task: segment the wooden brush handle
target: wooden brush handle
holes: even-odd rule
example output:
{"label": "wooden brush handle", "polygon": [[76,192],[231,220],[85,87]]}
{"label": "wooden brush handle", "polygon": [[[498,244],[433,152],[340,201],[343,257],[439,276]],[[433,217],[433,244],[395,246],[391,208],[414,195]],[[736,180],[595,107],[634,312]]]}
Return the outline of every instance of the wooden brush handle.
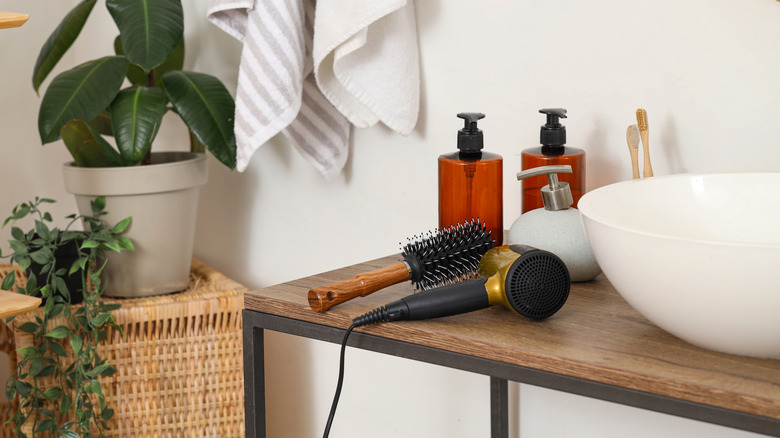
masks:
{"label": "wooden brush handle", "polygon": [[640,177],[638,161],[638,149],[636,148],[632,148],[631,147],[630,152],[632,163],[632,167],[633,179],[639,179]]}
{"label": "wooden brush handle", "polygon": [[649,149],[649,130],[644,130],[639,132],[642,138],[644,158],[643,177],[652,177],[653,173],[650,160]]}
{"label": "wooden brush handle", "polygon": [[312,289],[308,292],[308,301],[311,308],[316,312],[322,312],[336,305],[357,297],[367,295],[384,288],[410,279],[410,273],[408,265],[403,261],[395,264],[369,272],[358,274],[353,278],[325,286]]}

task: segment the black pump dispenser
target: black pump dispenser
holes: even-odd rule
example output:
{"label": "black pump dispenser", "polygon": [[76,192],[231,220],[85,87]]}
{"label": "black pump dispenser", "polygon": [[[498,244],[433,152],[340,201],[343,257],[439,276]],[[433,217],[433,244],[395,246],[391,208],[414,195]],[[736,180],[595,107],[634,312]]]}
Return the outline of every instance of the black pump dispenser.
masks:
{"label": "black pump dispenser", "polygon": [[540,109],[539,112],[547,115],[547,119],[546,124],[541,127],[540,134],[540,143],[542,144],[544,152],[552,152],[558,149],[562,150],[566,142],[566,127],[559,122],[559,118],[567,118],[566,114],[568,110],[561,108]]}
{"label": "black pump dispenser", "polygon": [[485,117],[485,114],[481,113],[458,113],[457,117],[464,119],[464,128],[458,131],[457,146],[461,153],[476,153],[483,149],[484,143],[482,130],[478,129],[477,125],[477,121]]}

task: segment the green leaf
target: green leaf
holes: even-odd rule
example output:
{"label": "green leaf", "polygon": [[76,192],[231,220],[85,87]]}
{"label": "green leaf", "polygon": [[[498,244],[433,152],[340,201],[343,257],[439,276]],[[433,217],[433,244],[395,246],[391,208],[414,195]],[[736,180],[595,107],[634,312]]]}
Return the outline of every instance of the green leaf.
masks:
{"label": "green leaf", "polygon": [[62,325],[61,325],[48,332],[45,336],[54,339],[62,339],[69,335],[70,330],[66,326]]}
{"label": "green leaf", "polygon": [[[53,276],[51,279],[51,283],[54,289],[55,287],[54,293],[58,292],[66,296],[70,296],[67,284],[61,277],[57,276]],[[48,314],[52,309],[47,309]],[[47,304],[48,306],[48,301]],[[53,308],[53,303],[52,306]]]}
{"label": "green leaf", "polygon": [[27,347],[23,347],[16,350],[19,357],[26,358],[33,358],[38,356],[38,351],[35,347],[31,346],[25,346]]}
{"label": "green leaf", "polygon": [[110,368],[110,364],[109,363],[105,363],[103,364],[98,366],[94,368],[88,372],[87,373],[88,376],[93,378],[98,376],[100,375],[109,368]]}
{"label": "green leaf", "polygon": [[23,241],[25,237],[23,232],[20,228],[16,227],[12,227],[11,234],[14,239],[21,241]]}
{"label": "green leaf", "polygon": [[107,421],[114,417],[114,410],[109,408],[107,408],[102,411],[100,415],[102,419]]}
{"label": "green leaf", "polygon": [[[70,411],[70,408],[72,404],[71,398],[65,394],[60,402],[60,410],[61,416],[65,416],[66,413]],[[70,431],[65,431],[62,436],[65,437],[72,438],[70,437],[76,438],[80,438],[80,436],[74,432]],[[75,434],[75,437],[69,434]]]}
{"label": "green leaf", "polygon": [[16,381],[16,387],[17,391],[22,397],[26,398],[29,394],[30,390],[32,387],[32,385],[28,383],[20,381]]}
{"label": "green leaf", "polygon": [[103,243],[99,248],[105,251],[120,252],[122,248],[121,247],[118,242],[114,241],[110,241]]}
{"label": "green leaf", "polygon": [[113,132],[111,126],[111,115],[107,109],[102,111],[94,118],[88,123],[93,132],[97,133],[101,135],[113,136]]}
{"label": "green leaf", "polygon": [[49,315],[49,318],[54,318],[60,314],[61,313],[62,313],[65,308],[65,304],[55,304]]}
{"label": "green leaf", "polygon": [[47,365],[38,373],[38,377],[47,377],[53,374],[56,368],[52,365]]}
{"label": "green leaf", "polygon": [[165,61],[171,54],[178,44],[182,40],[184,27],[182,6],[180,0],[107,0],[106,5],[120,31],[123,52],[131,62],[140,66],[147,72]]}
{"label": "green leaf", "polygon": [[15,259],[18,264],[20,269],[23,271],[28,271],[26,270],[30,267],[31,261],[30,257],[23,256],[22,257],[18,257]]}
{"label": "green leaf", "polygon": [[111,104],[112,128],[122,158],[130,165],[134,165],[140,162],[149,151],[162,121],[163,116],[166,110],[166,99],[162,90],[157,87],[135,86],[124,90],[119,93]]}
{"label": "green leaf", "polygon": [[90,202],[91,209],[92,215],[96,218],[100,217],[103,213],[106,205],[106,201],[105,196],[99,196]]}
{"label": "green leaf", "polygon": [[91,321],[94,326],[99,327],[106,323],[112,316],[110,313],[102,313],[98,315]]}
{"label": "green leaf", "polygon": [[74,7],[63,19],[44,44],[40,51],[34,68],[33,79],[33,86],[37,94],[42,83],[47,76],[72,44],[82,29],[97,0],[84,0]]}
{"label": "green leaf", "polygon": [[74,119],[65,124],[60,131],[60,135],[78,167],[107,167],[122,166],[125,164],[118,152],[86,123],[82,120]]}
{"label": "green leaf", "polygon": [[48,228],[43,222],[44,221],[36,220],[34,225],[35,225],[36,234],[45,240],[50,240],[50,232]]}
{"label": "green leaf", "polygon": [[[185,51],[184,39],[182,39],[168,58],[161,64],[154,68],[154,86],[162,86],[162,75],[169,71],[177,70],[181,70],[183,66]],[[136,85],[150,85],[150,79],[146,72],[140,67],[134,64],[129,64],[127,77],[131,84]],[[114,42],[114,47],[116,55],[124,55],[121,43],[121,37],[117,36]]]}
{"label": "green leaf", "polygon": [[234,124],[235,104],[232,97],[220,80],[213,76],[200,73],[181,71],[167,72],[163,77],[163,83],[167,94],[175,110],[195,136],[218,160],[233,170],[236,163],[236,142],[234,132]]}
{"label": "green leaf", "polygon": [[56,342],[52,342],[51,344],[50,342],[50,348],[52,352],[59,356],[63,357],[67,357],[69,355],[68,354],[64,347],[60,344]]}
{"label": "green leaf", "polygon": [[28,253],[28,249],[24,241],[9,240],[9,244],[14,253],[18,255],[27,255]]}
{"label": "green leaf", "polygon": [[70,336],[70,343],[74,353],[78,354],[81,350],[83,343],[83,342],[82,338],[78,335],[74,333],[73,332]]}
{"label": "green leaf", "polygon": [[50,419],[42,419],[38,424],[37,428],[35,429],[35,433],[40,433],[49,431],[53,431],[56,427],[56,424]]}
{"label": "green leaf", "polygon": [[69,276],[72,275],[80,270],[84,270],[88,261],[88,257],[81,257],[75,261],[74,262],[71,267],[69,271]]}
{"label": "green leaf", "polygon": [[36,358],[31,361],[29,369],[29,375],[33,377],[37,377],[40,372],[43,368],[44,367],[43,363],[40,359]]}
{"label": "green leaf", "polygon": [[12,269],[4,278],[0,287],[4,290],[11,290],[13,287],[15,283],[15,273]]}
{"label": "green leaf", "polygon": [[103,397],[102,386],[100,382],[98,380],[92,379],[90,382],[90,386],[89,386],[93,393],[97,395],[102,398]]}
{"label": "green leaf", "polygon": [[135,250],[134,246],[129,238],[125,237],[120,237],[117,239],[119,244],[122,248],[126,250],[133,251]]}
{"label": "green leaf", "polygon": [[17,328],[21,331],[23,332],[32,334],[33,333],[37,332],[37,331],[40,327],[37,323],[33,322],[26,322]]}
{"label": "green leaf", "polygon": [[61,388],[57,387],[52,387],[43,392],[44,397],[49,400],[53,400],[61,398],[62,392]]}
{"label": "green leaf", "polygon": [[112,228],[111,232],[114,234],[120,234],[126,230],[126,229],[129,225],[131,221],[131,217],[127,217],[118,223]]}
{"label": "green leaf", "polygon": [[38,129],[43,144],[60,139],[60,128],[72,119],[90,120],[106,108],[116,95],[125,77],[127,66],[127,58],[115,56],[110,56],[87,62],[61,73],[53,79],[42,99],[38,121]]}
{"label": "green leaf", "polygon": [[44,247],[40,249],[29,254],[30,258],[38,264],[43,265],[49,262],[52,255],[51,251],[48,247]]}
{"label": "green leaf", "polygon": [[82,243],[81,248],[81,249],[85,249],[96,248],[99,246],[99,243],[93,240],[86,240]]}

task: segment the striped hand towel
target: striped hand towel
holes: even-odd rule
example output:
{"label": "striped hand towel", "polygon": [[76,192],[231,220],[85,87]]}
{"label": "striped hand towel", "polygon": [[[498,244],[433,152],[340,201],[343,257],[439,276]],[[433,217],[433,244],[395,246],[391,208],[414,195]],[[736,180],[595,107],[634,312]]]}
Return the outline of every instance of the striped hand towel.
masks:
{"label": "striped hand towel", "polygon": [[235,129],[237,144],[237,170],[245,171],[253,152],[281,131],[304,157],[329,179],[339,174],[347,159],[350,126],[348,120],[323,96],[315,82],[312,55],[315,0],[209,0],[208,19],[223,30],[243,43],[238,76]]}

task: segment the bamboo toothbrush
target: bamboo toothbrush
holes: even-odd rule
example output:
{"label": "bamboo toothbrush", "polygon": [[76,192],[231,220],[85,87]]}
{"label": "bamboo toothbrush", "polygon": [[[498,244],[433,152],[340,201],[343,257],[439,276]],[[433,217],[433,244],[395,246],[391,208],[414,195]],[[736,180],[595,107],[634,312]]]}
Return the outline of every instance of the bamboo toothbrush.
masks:
{"label": "bamboo toothbrush", "polygon": [[640,135],[639,130],[636,124],[632,124],[627,129],[627,141],[631,157],[632,165],[633,179],[640,179],[639,171],[638,158],[638,154],[640,139]]}
{"label": "bamboo toothbrush", "polygon": [[644,158],[643,177],[652,177],[653,173],[650,160],[649,149],[649,129],[647,113],[645,109],[640,108],[636,110],[636,114],[638,123],[638,129],[639,129],[643,145]]}

